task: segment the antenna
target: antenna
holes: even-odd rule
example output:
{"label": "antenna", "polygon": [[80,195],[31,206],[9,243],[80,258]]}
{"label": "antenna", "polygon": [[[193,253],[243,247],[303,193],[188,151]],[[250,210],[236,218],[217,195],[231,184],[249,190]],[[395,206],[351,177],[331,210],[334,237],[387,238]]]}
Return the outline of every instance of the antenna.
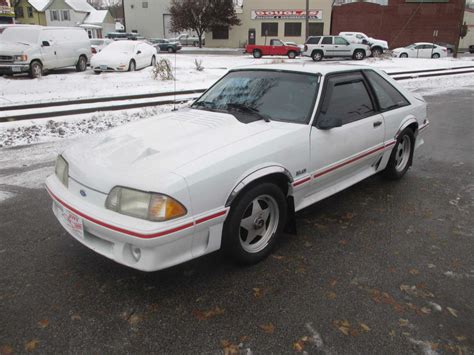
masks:
{"label": "antenna", "polygon": [[176,70],[177,64],[177,51],[175,51],[174,56],[174,73],[173,77],[174,87],[174,92],[173,107],[172,111],[177,111],[176,104],[176,76],[177,68]]}

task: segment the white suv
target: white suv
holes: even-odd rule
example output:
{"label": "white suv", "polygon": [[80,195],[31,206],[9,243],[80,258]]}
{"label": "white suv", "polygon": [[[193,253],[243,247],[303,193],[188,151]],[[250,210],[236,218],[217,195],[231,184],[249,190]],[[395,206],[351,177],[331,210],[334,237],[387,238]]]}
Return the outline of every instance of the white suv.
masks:
{"label": "white suv", "polygon": [[361,60],[372,54],[368,45],[355,43],[351,43],[341,36],[312,36],[307,39],[304,49],[303,56],[311,57],[315,61],[320,61],[324,57],[350,57],[356,60]]}
{"label": "white suv", "polygon": [[377,39],[370,37],[363,33],[359,32],[340,32],[339,35],[344,37],[352,43],[356,43],[369,44],[371,51],[374,56],[380,56],[384,51],[388,50],[388,42],[386,41]]}

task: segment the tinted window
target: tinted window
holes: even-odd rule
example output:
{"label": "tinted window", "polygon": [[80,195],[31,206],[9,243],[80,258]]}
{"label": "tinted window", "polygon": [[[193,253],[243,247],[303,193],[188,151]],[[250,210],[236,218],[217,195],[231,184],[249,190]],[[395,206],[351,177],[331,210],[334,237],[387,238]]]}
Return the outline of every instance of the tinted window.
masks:
{"label": "tinted window", "polygon": [[290,72],[282,72],[267,70],[246,70],[232,72],[228,74],[193,104],[193,108],[230,113],[242,122],[249,123],[260,119],[255,110],[273,120],[307,124],[313,111],[315,98],[319,87],[319,75]]}
{"label": "tinted window", "polygon": [[365,74],[366,74],[375,94],[379,104],[381,110],[384,111],[401,107],[409,105],[409,102],[404,98],[400,92],[382,77],[374,71],[366,71]]}
{"label": "tinted window", "polygon": [[320,40],[321,37],[310,37],[307,42],[307,44],[318,44]]}
{"label": "tinted window", "polygon": [[360,73],[353,73],[349,74],[341,75],[330,77],[328,80],[325,92],[325,97],[319,114],[318,121],[322,120],[329,122],[340,119],[342,120],[342,124],[350,123],[375,114],[374,108],[362,76]]}
{"label": "tinted window", "polygon": [[284,35],[288,37],[293,36],[297,36],[297,37],[301,36],[302,24],[298,22],[296,23],[290,22],[292,23],[285,23],[284,26]]}
{"label": "tinted window", "polygon": [[332,44],[332,37],[323,37],[322,43],[320,44]]}
{"label": "tinted window", "polygon": [[349,44],[344,38],[340,37],[335,37],[335,44],[338,45],[347,45]]}
{"label": "tinted window", "polygon": [[264,36],[278,36],[278,23],[262,23],[261,26],[261,35]]}

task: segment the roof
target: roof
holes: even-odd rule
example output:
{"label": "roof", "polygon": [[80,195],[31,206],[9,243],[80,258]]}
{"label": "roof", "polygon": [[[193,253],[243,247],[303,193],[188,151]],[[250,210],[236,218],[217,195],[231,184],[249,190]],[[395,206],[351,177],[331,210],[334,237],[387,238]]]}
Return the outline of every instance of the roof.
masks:
{"label": "roof", "polygon": [[375,68],[364,65],[353,64],[325,63],[309,63],[311,64],[303,63],[288,63],[284,64],[265,64],[253,65],[241,66],[233,69],[239,70],[246,69],[278,70],[285,71],[291,71],[325,75],[329,73],[338,72],[361,69],[373,69]]}
{"label": "roof", "polygon": [[65,3],[71,7],[74,10],[78,12],[87,12],[87,13],[95,11],[95,10],[90,4],[85,1],[87,0],[65,0]]}
{"label": "roof", "polygon": [[95,11],[91,11],[84,21],[85,24],[94,24],[103,23],[108,13],[108,10],[93,10]]}
{"label": "roof", "polygon": [[29,4],[33,7],[34,7],[36,11],[40,12],[44,12],[49,6],[52,2],[54,0],[28,0]]}

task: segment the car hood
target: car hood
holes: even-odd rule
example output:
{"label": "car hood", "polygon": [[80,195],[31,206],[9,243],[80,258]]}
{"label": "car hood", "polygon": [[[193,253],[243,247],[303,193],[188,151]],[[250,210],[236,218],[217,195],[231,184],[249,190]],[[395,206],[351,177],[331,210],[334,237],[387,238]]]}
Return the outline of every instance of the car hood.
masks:
{"label": "car hood", "polygon": [[86,139],[66,150],[63,155],[68,162],[70,176],[81,183],[102,192],[107,193],[114,186],[120,185],[129,186],[139,183],[141,177],[154,176],[159,180],[161,176],[174,172],[179,168],[185,165],[226,146],[249,138],[271,129],[267,122],[259,121],[248,124],[241,123],[233,116],[229,114],[190,109],[180,111],[132,123]]}
{"label": "car hood", "polygon": [[368,41],[373,45],[376,44],[382,46],[384,48],[388,48],[388,42],[383,40],[376,39],[371,37],[368,37]]}
{"label": "car hood", "polygon": [[33,45],[21,44],[23,43],[4,42],[0,41],[0,54],[3,55],[19,55],[23,54],[31,48],[33,47]]}

